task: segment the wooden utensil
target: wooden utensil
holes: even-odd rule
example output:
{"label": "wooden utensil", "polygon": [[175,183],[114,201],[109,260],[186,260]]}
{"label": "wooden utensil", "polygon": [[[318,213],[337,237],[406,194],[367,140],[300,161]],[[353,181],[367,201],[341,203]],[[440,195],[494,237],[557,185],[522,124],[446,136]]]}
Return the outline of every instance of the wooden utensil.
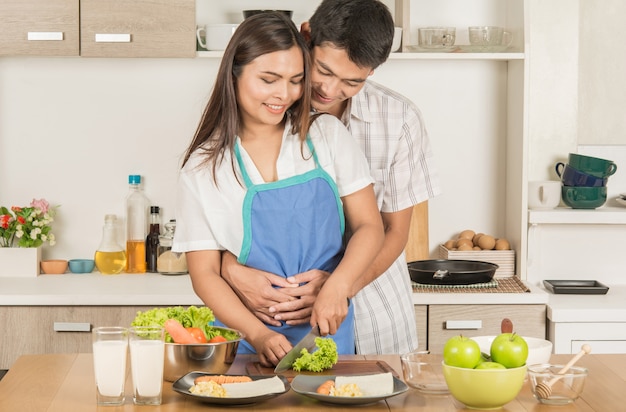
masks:
{"label": "wooden utensil", "polygon": [[507,318],[504,318],[501,323],[501,333],[512,333],[513,331],[513,324],[511,320]]}
{"label": "wooden utensil", "polygon": [[588,344],[584,344],[581,348],[581,351],[572,358],[557,374],[557,376],[553,377],[550,381],[546,382],[542,382],[536,385],[535,392],[538,398],[543,399],[548,399],[552,392],[552,387],[582,356],[591,352],[591,348]]}

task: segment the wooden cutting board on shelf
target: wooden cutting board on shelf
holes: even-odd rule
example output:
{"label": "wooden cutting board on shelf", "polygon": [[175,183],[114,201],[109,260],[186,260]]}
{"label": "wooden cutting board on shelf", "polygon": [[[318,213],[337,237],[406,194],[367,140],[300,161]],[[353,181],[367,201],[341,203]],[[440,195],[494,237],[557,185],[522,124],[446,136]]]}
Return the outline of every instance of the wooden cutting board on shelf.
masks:
{"label": "wooden cutting board on shelf", "polygon": [[[399,377],[393,368],[389,366],[386,362],[377,360],[339,360],[332,368],[321,372],[309,372],[307,371],[297,372],[292,369],[279,373],[290,381],[297,375],[327,375],[338,376],[365,375],[391,372],[394,377]],[[250,375],[275,375],[274,368],[261,366],[259,362],[249,362],[246,366],[247,373]]]}

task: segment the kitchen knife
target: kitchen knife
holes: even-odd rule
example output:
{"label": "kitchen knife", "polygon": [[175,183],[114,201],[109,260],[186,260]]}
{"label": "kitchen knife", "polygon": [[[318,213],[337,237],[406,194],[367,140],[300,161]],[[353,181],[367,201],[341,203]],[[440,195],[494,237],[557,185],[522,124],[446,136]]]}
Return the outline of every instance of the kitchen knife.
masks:
{"label": "kitchen knife", "polygon": [[290,369],[297,358],[301,356],[302,349],[306,348],[310,352],[316,347],[315,338],[320,337],[319,327],[315,326],[283,357],[274,370],[274,373],[280,373]]}

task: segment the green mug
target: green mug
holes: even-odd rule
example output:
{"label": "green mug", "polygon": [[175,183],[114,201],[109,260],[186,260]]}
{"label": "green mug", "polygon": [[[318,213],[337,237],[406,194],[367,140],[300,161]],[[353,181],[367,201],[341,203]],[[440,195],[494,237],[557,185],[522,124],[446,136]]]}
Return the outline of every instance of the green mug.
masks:
{"label": "green mug", "polygon": [[607,199],[607,186],[597,187],[569,186],[562,186],[561,191],[563,203],[574,209],[594,209],[603,205]]}
{"label": "green mug", "polygon": [[601,178],[606,178],[614,174],[617,170],[617,166],[613,161],[579,154],[570,153],[568,159],[568,164],[575,169],[590,175]]}

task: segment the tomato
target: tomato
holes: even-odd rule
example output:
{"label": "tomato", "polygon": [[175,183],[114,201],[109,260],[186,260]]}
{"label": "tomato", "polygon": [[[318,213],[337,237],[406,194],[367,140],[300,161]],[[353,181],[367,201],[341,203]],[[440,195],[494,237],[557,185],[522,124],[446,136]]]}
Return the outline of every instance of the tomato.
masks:
{"label": "tomato", "polygon": [[451,366],[472,369],[480,363],[482,359],[480,348],[477,342],[467,337],[460,335],[449,338],[445,345],[444,344],[443,355],[444,363]]}
{"label": "tomato", "polygon": [[525,340],[520,336],[515,333],[504,333],[497,336],[492,343],[491,348],[491,357],[493,361],[501,364],[508,368],[514,368],[522,366],[525,364],[528,356],[528,346]]}
{"label": "tomato", "polygon": [[209,340],[208,343],[214,343],[227,342],[227,339],[220,335],[217,335]]}
{"label": "tomato", "polygon": [[197,327],[187,327],[186,330],[190,332],[190,333],[198,343],[207,343],[207,339],[203,330]]}

